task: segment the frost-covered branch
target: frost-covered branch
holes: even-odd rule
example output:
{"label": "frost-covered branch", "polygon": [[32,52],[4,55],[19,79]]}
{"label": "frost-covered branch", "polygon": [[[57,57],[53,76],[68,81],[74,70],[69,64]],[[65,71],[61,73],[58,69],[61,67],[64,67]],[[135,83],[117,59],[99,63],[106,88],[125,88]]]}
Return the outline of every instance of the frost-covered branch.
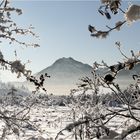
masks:
{"label": "frost-covered branch", "polygon": [[[112,130],[107,125],[115,119],[122,118],[127,122],[128,121],[133,121],[138,123],[140,122],[140,118],[138,114],[140,110],[140,108],[138,104],[140,99],[139,96],[140,90],[137,81],[140,77],[139,75],[132,75],[132,79],[136,80],[136,84],[130,87],[126,90],[125,91],[120,88],[119,83],[116,83],[115,79],[117,79],[118,74],[123,70],[132,70],[136,65],[140,63],[140,52],[136,53],[135,52],[131,50],[130,52],[130,56],[126,56],[124,52],[121,50],[121,46],[120,42],[116,42],[115,44],[118,49],[120,54],[122,55],[124,59],[120,63],[116,64],[110,66],[106,63],[103,60],[101,64],[96,62],[95,62],[93,66],[92,77],[84,77],[80,79],[80,83],[78,84],[78,88],[76,89],[71,90],[71,99],[72,104],[71,106],[75,116],[75,120],[64,128],[57,136],[56,139],[57,139],[60,133],[65,130],[71,133],[75,133],[72,135],[76,135],[77,139],[81,137],[81,133],[86,137],[87,135],[88,139],[91,139],[94,137],[101,138],[105,138],[103,137],[109,138],[111,137],[113,138],[119,134],[116,132],[112,132]],[[110,105],[111,100],[114,104],[115,102],[117,103],[116,108],[111,106]],[[102,94],[101,89],[107,89],[109,93],[103,93]],[[130,124],[125,125],[126,130],[128,128]],[[115,134],[113,137],[111,133]],[[106,72],[101,72],[104,70]],[[120,127],[119,125],[116,127]],[[77,132],[81,132],[80,134]]]}
{"label": "frost-covered branch", "polygon": [[[28,47],[30,46],[35,47],[39,47],[39,44],[35,43],[30,43],[22,41],[24,40],[20,41],[18,38],[19,35],[24,36],[29,35],[27,36],[36,37],[34,38],[39,37],[32,31],[34,28],[31,24],[30,27],[28,29],[22,28],[17,25],[12,18],[12,13],[16,13],[19,15],[23,14],[22,13],[22,10],[18,8],[12,7],[11,8],[10,1],[8,0],[2,0],[0,6],[0,38],[2,41],[1,40],[1,44],[4,38],[8,43],[9,41],[9,45],[15,42],[16,43],[19,45],[25,46]],[[43,89],[46,93],[46,89],[43,86],[45,79],[45,77],[49,77],[47,74],[43,75],[40,76],[40,79],[35,79],[37,78],[31,75],[31,70],[26,70],[25,65],[26,64],[22,64],[20,60],[10,61],[12,60],[5,60],[5,59],[1,51],[0,52],[0,63],[1,67],[7,70],[8,69],[10,69],[12,73],[16,73],[18,79],[21,75],[21,74],[27,78],[27,80],[33,83],[34,83],[37,92],[40,88]]]}
{"label": "frost-covered branch", "polygon": [[33,76],[31,75],[31,71],[26,69],[25,66],[25,64],[22,64],[20,60],[10,61],[4,60],[4,58],[2,52],[0,52],[0,63],[1,65],[5,70],[10,69],[10,70],[12,73],[16,73],[17,74],[17,78],[21,77],[21,74],[26,77],[27,80],[31,82],[35,85],[36,89],[34,92],[39,91],[37,90],[41,89],[46,92],[46,89],[44,87],[45,77],[48,78],[50,77],[46,72],[45,75],[41,75],[38,80],[35,76]]}
{"label": "frost-covered branch", "polygon": [[120,31],[121,27],[126,23],[131,24],[131,23],[140,19],[140,5],[130,5],[127,10],[128,11],[125,11],[120,8],[121,4],[122,1],[120,0],[101,0],[101,2],[102,4],[98,10],[98,11],[101,15],[106,17],[106,18],[110,20],[111,19],[110,10],[114,15],[118,14],[119,9],[123,14],[125,18],[125,20],[123,21],[117,21],[115,25],[115,27],[110,27],[106,25],[106,27],[109,29],[105,31],[101,30],[97,30],[94,26],[90,25],[89,24],[88,29],[91,33],[92,38],[93,37],[100,38],[106,38],[109,34],[111,31],[116,30]]}
{"label": "frost-covered branch", "polygon": [[106,38],[109,34],[111,31],[116,30],[120,30],[121,26],[125,24],[127,22],[125,21],[118,21],[115,26],[116,27],[113,27],[105,26],[109,29],[105,31],[98,30],[94,27],[90,25],[89,24],[88,29],[91,33],[92,38],[93,37],[102,38]]}
{"label": "frost-covered branch", "polygon": [[120,135],[115,137],[115,139],[123,140],[125,138],[129,135],[135,132],[140,130],[140,124],[136,125],[132,124],[134,125],[129,126],[125,131],[124,129]]}
{"label": "frost-covered branch", "polygon": [[[1,128],[2,133],[1,138],[1,139],[5,139],[7,135],[11,132],[16,135],[19,136],[22,131],[23,131],[25,126],[27,125],[31,125],[29,126],[37,130],[38,130],[36,126],[30,121],[29,113],[31,108],[32,107],[37,103],[35,102],[32,103],[27,105],[28,106],[23,106],[23,103],[21,108],[10,109],[10,110],[5,107],[5,106],[4,104],[2,108],[1,106],[0,115],[0,119],[4,124],[3,123],[3,128]],[[7,103],[10,104],[10,103],[11,102]]]}
{"label": "frost-covered branch", "polygon": [[28,35],[35,37],[39,37],[32,31],[34,28],[32,25],[27,29],[22,28],[18,27],[18,26],[14,21],[12,18],[12,13],[18,13],[16,14],[20,15],[22,14],[22,10],[17,8],[11,7],[9,0],[4,0],[1,2],[0,9],[0,38],[2,39],[6,39],[8,41],[9,39],[9,44],[11,44],[15,42],[19,44],[20,45],[22,45],[28,47],[28,46],[39,47],[39,44],[35,43],[30,43],[32,44],[24,42],[23,40],[21,41],[17,39],[17,35],[23,35],[21,36]]}
{"label": "frost-covered branch", "polygon": [[[16,89],[12,88],[10,92],[8,92],[6,97],[5,98],[1,100],[0,119],[3,124],[1,126],[1,130],[2,134],[0,138],[1,140],[6,139],[6,136],[10,134],[16,134],[16,136],[19,136],[21,131],[23,132],[22,130],[28,127],[33,128],[38,131],[38,128],[33,125],[33,122],[30,122],[30,118],[29,114],[31,109],[35,104],[37,102],[28,103],[28,105],[24,105],[26,104],[23,99],[22,101],[24,102],[20,103],[19,102],[21,101],[18,101],[18,107],[13,105],[17,105],[17,101],[20,97],[15,96]],[[30,38],[38,38],[38,36],[33,32],[34,28],[31,24],[28,28],[25,27],[23,28],[18,25],[17,26],[17,22],[15,22],[13,14],[20,15],[22,14],[22,10],[11,6],[11,1],[9,0],[0,0],[0,39],[1,47],[3,42],[5,42],[9,43],[9,47],[12,43],[15,43],[20,46],[29,47],[37,47],[41,46],[37,43],[31,42],[31,43],[23,39],[27,36],[29,41]],[[12,60],[6,60],[3,54],[0,49],[0,68],[4,70],[9,70],[13,73],[17,73],[17,78],[24,76],[26,79],[34,84],[36,89],[34,93],[40,89],[44,90],[46,93],[46,89],[44,88],[44,84],[45,78],[51,77],[46,73],[38,78],[37,78],[31,74],[32,71],[27,69],[20,59]],[[4,104],[7,100],[8,102],[9,103]],[[19,37],[24,37],[21,39],[17,37]],[[15,52],[15,56],[17,56],[16,51]],[[10,99],[7,97],[8,95]],[[9,106],[6,105],[8,104]]]}

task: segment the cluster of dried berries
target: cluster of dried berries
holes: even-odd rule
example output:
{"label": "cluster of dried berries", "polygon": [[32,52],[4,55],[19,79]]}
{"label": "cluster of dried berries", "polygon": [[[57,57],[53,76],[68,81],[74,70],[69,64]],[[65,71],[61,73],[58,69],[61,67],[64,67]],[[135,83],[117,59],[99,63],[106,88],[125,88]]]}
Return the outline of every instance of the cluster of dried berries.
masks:
{"label": "cluster of dried berries", "polygon": [[36,90],[32,92],[35,93],[40,89],[41,89],[46,92],[47,91],[44,87],[45,77],[50,78],[50,77],[46,72],[43,76],[43,73],[39,78],[38,80],[35,76],[31,76],[27,78],[27,80],[33,83],[34,83],[34,84],[36,88]]}
{"label": "cluster of dried berries", "polygon": [[121,4],[120,0],[115,0],[111,1],[113,0],[109,0],[107,1],[103,1],[101,2],[105,5],[101,6],[100,7],[98,11],[100,14],[104,16],[105,15],[107,19],[111,19],[111,16],[108,10],[109,9],[113,14],[117,14],[118,13],[118,9],[119,9]]}
{"label": "cluster of dried berries", "polygon": [[140,95],[140,92],[136,91],[132,94],[132,99],[136,99],[137,100]]}
{"label": "cluster of dried berries", "polygon": [[109,74],[108,74],[106,75],[105,75],[104,79],[107,84],[108,84],[112,83],[115,78],[113,75]]}
{"label": "cluster of dried berries", "polygon": [[109,69],[110,67],[111,72],[116,73],[117,73],[121,70],[125,68],[125,64],[124,63],[120,63],[120,61],[118,64],[110,66]]}

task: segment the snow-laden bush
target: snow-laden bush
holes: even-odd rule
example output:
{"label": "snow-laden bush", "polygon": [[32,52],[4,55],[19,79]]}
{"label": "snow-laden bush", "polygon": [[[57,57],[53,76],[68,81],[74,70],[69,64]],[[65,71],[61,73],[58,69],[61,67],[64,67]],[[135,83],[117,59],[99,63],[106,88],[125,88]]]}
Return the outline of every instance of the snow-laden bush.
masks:
{"label": "snow-laden bush", "polygon": [[[0,133],[0,139],[4,140],[5,139],[7,138],[7,135],[12,134],[19,136],[21,131],[20,131],[23,127],[23,125],[28,124],[30,124],[29,119],[29,114],[31,106],[33,106],[34,102],[28,102],[28,105],[23,99],[24,97],[19,96],[16,89],[10,89],[12,90],[7,93],[7,96],[2,96],[4,97],[0,99],[1,106],[0,107],[0,122],[2,125]],[[14,43],[17,45],[27,47],[38,47],[40,46],[36,43],[30,43],[25,41],[24,39],[20,40],[21,38],[19,40],[18,36],[26,36],[35,38],[38,37],[33,31],[33,29],[32,25],[27,28],[23,28],[18,25],[15,21],[16,21],[12,15],[15,13],[18,15],[22,15],[22,10],[18,8],[13,7],[10,0],[0,0],[0,39],[1,47],[3,44],[1,43],[6,42],[10,45],[9,46]],[[18,78],[23,75],[24,77],[28,79],[31,83],[32,81],[39,91],[40,87],[45,90],[43,86],[44,80],[44,75],[43,77],[42,75],[43,79],[38,80],[33,76],[31,76],[31,70],[27,70],[24,65],[20,59],[18,59],[16,50],[15,53],[16,60],[7,60],[4,56],[0,49],[0,68],[4,70],[9,70],[13,73],[16,73]],[[21,106],[18,109],[17,106]],[[5,91],[6,89],[2,90]],[[9,53],[11,52],[6,52]]]}
{"label": "snow-laden bush", "polygon": [[[93,76],[92,78],[86,77],[82,78],[80,83],[77,89],[71,90],[71,105],[73,117],[73,123],[68,124],[64,129],[57,134],[56,139],[58,139],[60,134],[65,130],[72,134],[75,140],[83,140],[88,139],[88,140],[96,138],[101,140],[108,139],[117,139],[121,140],[130,139],[136,140],[140,139],[140,103],[139,105],[140,99],[140,74],[135,73],[132,77],[135,83],[130,85],[125,91],[121,89],[119,84],[115,80],[120,72],[121,71],[129,70],[131,71],[136,65],[140,63],[140,52],[136,53],[131,49],[131,56],[127,56],[122,51],[120,42],[116,42],[115,45],[118,49],[120,53],[123,57],[123,61],[116,64],[110,66],[103,61],[100,63],[95,62],[93,68],[92,72]],[[140,5],[131,5],[126,12],[121,8],[122,0],[101,0],[102,4],[99,8],[98,11],[101,15],[106,17],[109,21],[113,15],[119,14],[119,11],[122,12],[126,19],[122,21],[117,21],[114,27],[106,26],[108,30],[103,31],[98,29],[93,26],[89,25],[88,29],[91,33],[91,37],[102,38],[106,38],[111,31],[116,30],[120,31],[123,24],[127,23],[131,23],[140,19]],[[109,93],[109,96],[101,94],[100,89],[108,89]],[[105,75],[99,72],[98,70],[106,67],[107,71]]]}

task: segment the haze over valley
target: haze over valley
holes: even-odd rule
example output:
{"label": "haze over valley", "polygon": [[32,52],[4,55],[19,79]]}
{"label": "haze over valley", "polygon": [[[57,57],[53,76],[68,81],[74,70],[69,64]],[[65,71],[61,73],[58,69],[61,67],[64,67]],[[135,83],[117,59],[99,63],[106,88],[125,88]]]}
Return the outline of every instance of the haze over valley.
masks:
{"label": "haze over valley", "polygon": [[[88,77],[92,78],[92,70],[93,70],[92,66],[83,63],[74,59],[75,58],[69,57],[67,58],[64,57],[57,59],[51,66],[47,67],[34,75],[39,78],[40,75],[47,73],[50,77],[45,80],[44,86],[47,90],[48,93],[52,93],[58,95],[69,95],[71,89],[77,88],[78,84],[79,82],[80,84],[80,79],[87,76]],[[138,74],[139,72],[140,64],[139,64],[135,66],[133,70],[123,70],[119,72],[115,81],[116,83],[120,83],[120,87],[123,89],[127,88],[128,87],[130,83],[134,83],[137,82],[133,80],[132,77],[133,74]],[[23,82],[14,82],[12,83],[16,85],[14,86],[19,86],[23,85],[30,89],[30,90],[34,90],[34,86],[32,83],[25,81]],[[104,76],[110,72],[107,68],[99,68],[101,69],[97,69],[97,72],[103,75]]]}

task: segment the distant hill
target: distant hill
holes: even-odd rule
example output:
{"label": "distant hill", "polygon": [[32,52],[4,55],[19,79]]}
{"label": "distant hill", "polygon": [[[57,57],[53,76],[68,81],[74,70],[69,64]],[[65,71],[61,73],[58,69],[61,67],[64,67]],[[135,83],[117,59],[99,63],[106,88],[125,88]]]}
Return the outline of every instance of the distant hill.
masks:
{"label": "distant hill", "polygon": [[[74,80],[77,80],[82,77],[85,76],[89,76],[91,75],[92,67],[87,64],[84,64],[78,61],[77,61],[70,57],[68,58],[63,58],[65,57],[61,58],[56,61],[50,66],[46,68],[38,73],[36,74],[38,75],[46,73],[48,73],[51,77],[49,81],[50,82],[59,84],[60,83],[66,84],[69,83],[73,83],[77,82]],[[65,81],[66,83],[63,82]]]}
{"label": "distant hill", "polygon": [[57,60],[50,66],[37,73],[36,76],[38,76],[45,73],[48,73],[48,75],[52,76],[46,80],[45,85],[47,88],[49,92],[60,94],[69,94],[71,89],[76,87],[76,83],[78,83],[80,78],[87,76],[91,77],[92,67],[90,65],[82,63],[82,62],[77,61],[70,57],[68,58],[66,58],[64,57]]}
{"label": "distant hill", "polygon": [[[42,74],[47,73],[52,77],[47,79],[46,78],[45,84],[44,84],[48,92],[48,93],[59,94],[68,94],[70,93],[70,89],[77,88],[76,84],[80,82],[79,79],[86,76],[90,77],[92,76],[91,71],[92,73],[92,68],[90,65],[77,61],[71,57],[67,58],[64,57],[57,60],[50,66],[46,68],[35,74],[35,76],[39,77]],[[131,70],[123,70],[118,74],[116,79],[115,82],[119,84],[121,88],[125,89],[125,88],[129,86],[130,83],[134,83],[135,82],[132,78],[132,75],[140,73],[140,64],[138,64]],[[101,68],[97,70],[97,72],[103,75],[105,75],[110,72],[109,71],[107,68]],[[34,86],[29,82],[25,82],[28,88],[32,89]]]}

